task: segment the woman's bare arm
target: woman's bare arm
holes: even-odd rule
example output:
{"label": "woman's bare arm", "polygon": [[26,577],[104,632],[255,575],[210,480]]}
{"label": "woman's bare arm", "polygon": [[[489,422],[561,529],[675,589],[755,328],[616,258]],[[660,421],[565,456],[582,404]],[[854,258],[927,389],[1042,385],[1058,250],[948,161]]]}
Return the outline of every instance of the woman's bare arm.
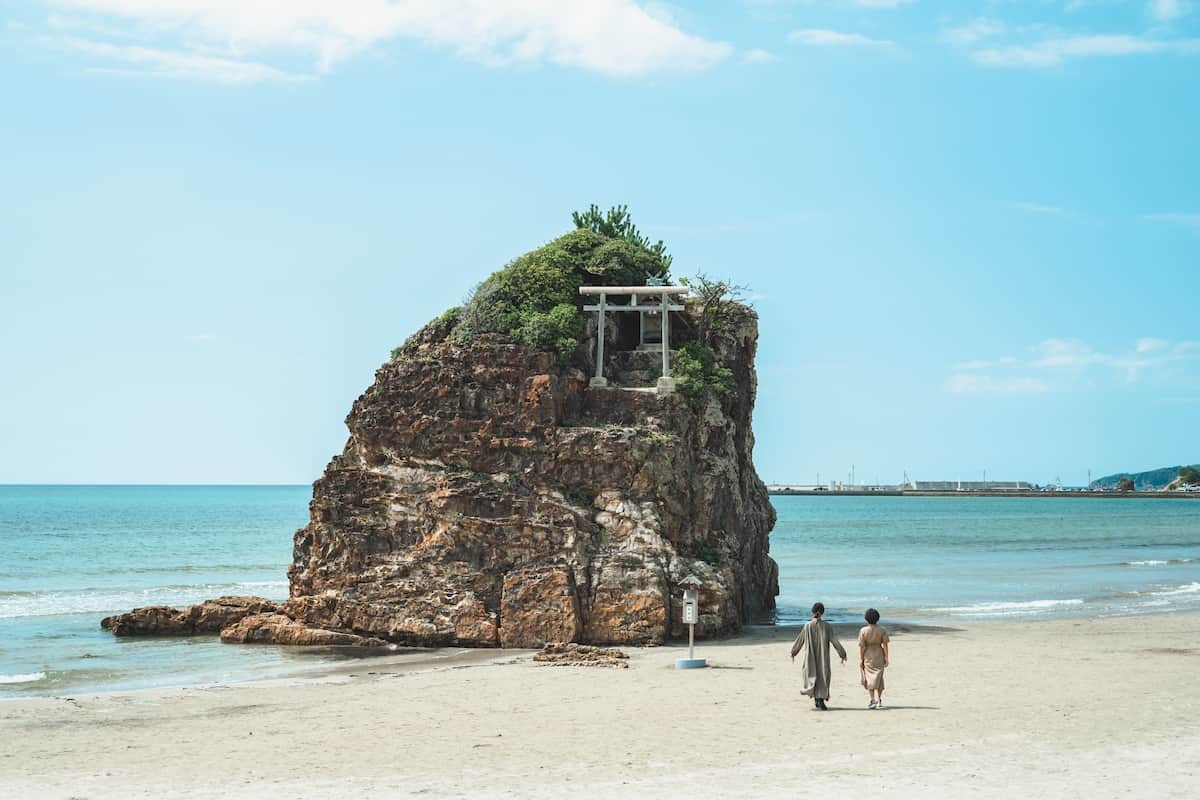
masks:
{"label": "woman's bare arm", "polygon": [[885,639],[882,643],[882,648],[885,656],[884,661],[884,667],[890,666],[889,646],[889,642]]}

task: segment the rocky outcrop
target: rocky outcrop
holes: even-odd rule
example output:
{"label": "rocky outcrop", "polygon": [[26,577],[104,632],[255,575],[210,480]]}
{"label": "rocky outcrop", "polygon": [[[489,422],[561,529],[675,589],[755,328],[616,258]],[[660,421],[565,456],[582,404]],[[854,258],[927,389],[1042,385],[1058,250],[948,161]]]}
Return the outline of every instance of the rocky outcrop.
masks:
{"label": "rocky outcrop", "polygon": [[267,613],[247,616],[220,631],[221,641],[228,643],[265,643],[281,645],[334,646],[386,646],[387,642],[380,639],[360,636],[353,634],[309,627],[280,613]]}
{"label": "rocky outcrop", "polygon": [[[751,417],[755,394],[756,316],[746,308],[728,328],[709,338],[719,362],[733,370],[734,394],[691,404],[681,393],[663,396],[632,388],[590,388],[581,362],[563,367],[555,357],[489,333],[464,344],[449,336],[446,323],[432,323],[377,372],[374,384],[356,401],[347,419],[350,440],[315,484],[308,525],[296,533],[288,599],[282,613],[303,624],[413,645],[536,647],[555,642],[654,644],[681,633],[678,583],[689,574],[700,579],[701,636],[728,634],[774,605],[778,572],[768,553],[768,534],[775,521],[765,487],[753,468]],[[695,335],[685,318],[677,336]],[[578,352],[585,360],[592,344],[584,340]],[[616,330],[604,330],[616,350]]]}
{"label": "rocky outcrop", "polygon": [[594,666],[618,668],[628,668],[628,655],[617,648],[604,648],[572,643],[555,643],[546,645],[543,650],[533,655],[533,661],[540,665],[563,666]]}
{"label": "rocky outcrop", "polygon": [[117,636],[182,636],[219,633],[222,629],[252,614],[273,613],[279,610],[278,604],[273,601],[253,596],[224,596],[179,610],[164,606],[152,606],[137,608],[129,612],[104,618],[100,626]]}

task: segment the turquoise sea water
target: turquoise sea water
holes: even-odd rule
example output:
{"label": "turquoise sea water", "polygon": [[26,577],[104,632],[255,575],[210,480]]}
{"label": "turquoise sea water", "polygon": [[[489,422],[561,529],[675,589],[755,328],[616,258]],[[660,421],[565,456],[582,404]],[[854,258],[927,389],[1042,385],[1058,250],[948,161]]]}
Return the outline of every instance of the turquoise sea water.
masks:
{"label": "turquoise sea water", "polygon": [[101,617],[149,604],[184,605],[225,594],[252,594],[282,600],[287,594],[286,569],[291,557],[291,533],[306,522],[310,487],[0,486],[0,695],[47,694],[210,682],[280,674],[311,664],[313,659],[291,648],[222,646],[214,637],[121,640],[98,628]]}
{"label": "turquoise sea water", "polygon": [[[252,594],[283,599],[293,531],[306,522],[309,487],[220,487],[0,486],[0,697],[57,694],[224,681],[291,674],[346,655],[323,649],[222,645],[214,637],[120,640],[99,629],[101,617],[146,604],[184,605],[224,594]],[[1200,609],[1200,501],[1010,498],[776,497],[779,521],[772,535],[772,553],[781,567],[778,622],[800,622],[814,600],[824,601],[833,619],[856,619],[866,606],[877,606],[887,620],[921,622],[1153,613]]]}
{"label": "turquoise sea water", "polygon": [[806,620],[813,600],[825,602],[831,619],[859,619],[864,608],[875,606],[887,619],[934,623],[968,620],[1128,615],[1200,609],[1200,501],[1185,499],[923,497],[779,497],[771,498],[780,516],[771,537],[771,550],[781,569],[777,620],[785,623]]}

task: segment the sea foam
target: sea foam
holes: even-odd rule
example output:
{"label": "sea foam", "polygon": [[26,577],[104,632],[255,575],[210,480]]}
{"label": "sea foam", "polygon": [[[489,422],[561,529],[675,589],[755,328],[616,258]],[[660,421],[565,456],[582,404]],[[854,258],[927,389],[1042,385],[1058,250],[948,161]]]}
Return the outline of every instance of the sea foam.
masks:
{"label": "sea foam", "polygon": [[43,672],[37,672],[35,673],[13,674],[0,674],[0,684],[15,684],[32,682],[44,680],[47,675]]}
{"label": "sea foam", "polygon": [[136,607],[153,605],[182,606],[198,603],[220,596],[252,593],[272,595],[271,599],[279,599],[286,594],[287,581],[244,581],[244,582],[165,586],[142,589],[100,588],[22,592],[0,592],[0,619],[10,618],[49,616],[67,614],[124,612]]}
{"label": "sea foam", "polygon": [[1176,587],[1145,593],[1152,596],[1169,596],[1188,595],[1200,593],[1200,582],[1190,582],[1192,583],[1181,585]]}
{"label": "sea foam", "polygon": [[943,607],[932,609],[936,612],[955,615],[984,616],[1013,616],[1032,613],[1046,613],[1065,606],[1075,606],[1084,604],[1084,600],[1080,598],[1050,599],[1020,602],[989,602],[958,606]]}

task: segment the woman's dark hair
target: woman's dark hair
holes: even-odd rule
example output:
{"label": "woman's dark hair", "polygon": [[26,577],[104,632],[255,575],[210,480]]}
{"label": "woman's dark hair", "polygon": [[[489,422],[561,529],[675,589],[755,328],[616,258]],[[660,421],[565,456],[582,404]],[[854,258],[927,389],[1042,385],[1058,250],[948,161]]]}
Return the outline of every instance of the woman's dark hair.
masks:
{"label": "woman's dark hair", "polygon": [[822,615],[825,610],[823,603],[818,602],[813,605],[811,610],[813,615]]}
{"label": "woman's dark hair", "polygon": [[877,624],[880,618],[880,614],[875,608],[869,608],[864,615],[866,622],[870,624]]}

